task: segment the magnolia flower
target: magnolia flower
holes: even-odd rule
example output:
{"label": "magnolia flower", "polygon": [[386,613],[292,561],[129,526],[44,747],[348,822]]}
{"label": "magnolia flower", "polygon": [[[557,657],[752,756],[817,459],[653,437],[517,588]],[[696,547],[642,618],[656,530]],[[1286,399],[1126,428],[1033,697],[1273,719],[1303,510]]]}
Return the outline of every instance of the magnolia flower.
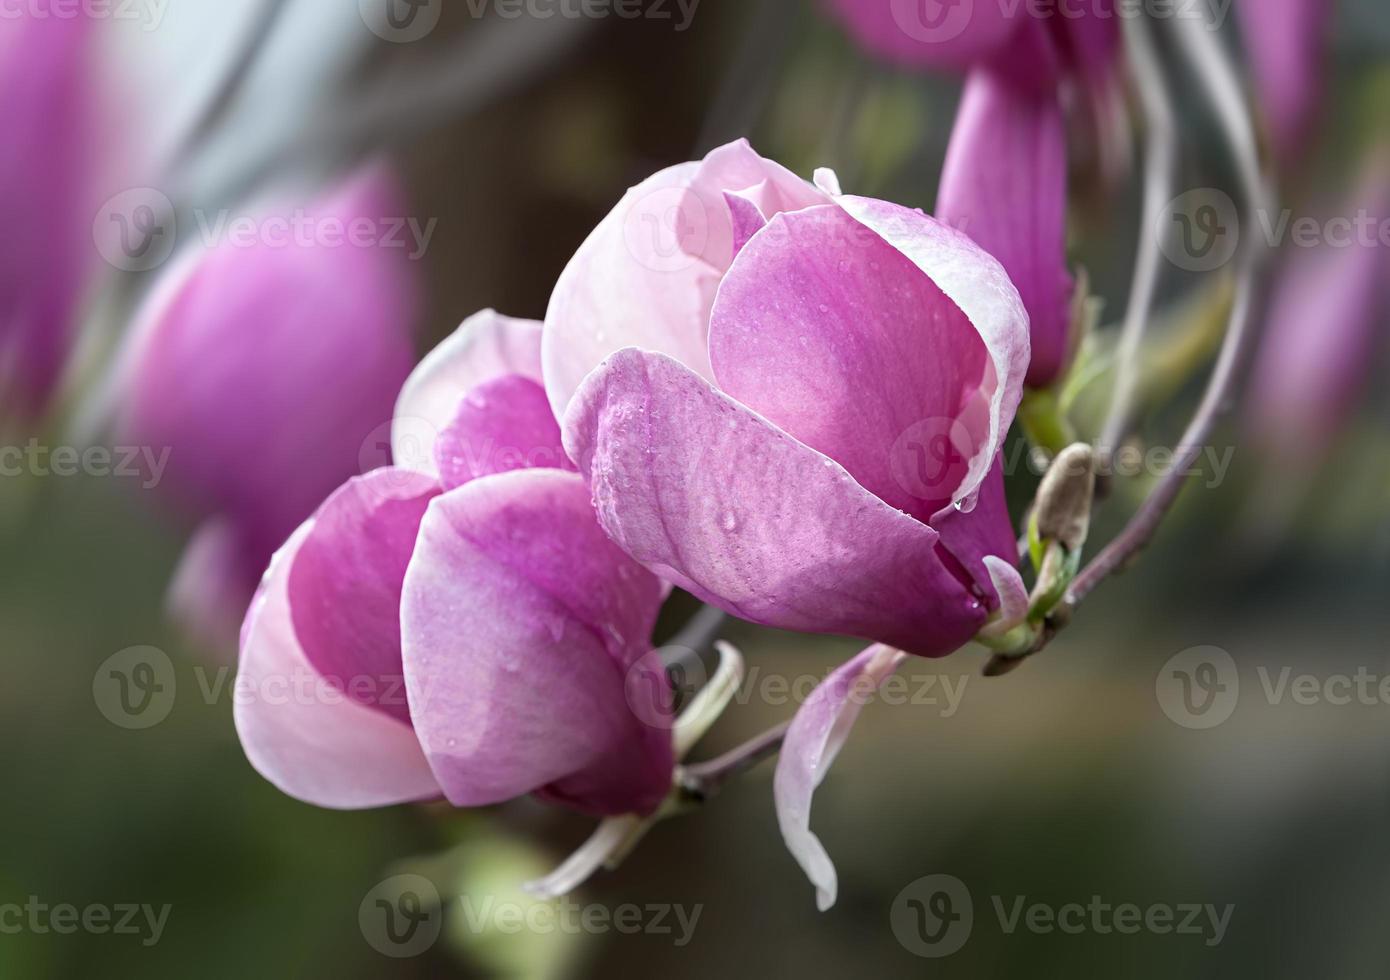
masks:
{"label": "magnolia flower", "polygon": [[1329,235],[1343,221],[1347,230],[1345,239],[1329,237],[1312,248],[1290,248],[1269,299],[1267,316],[1251,380],[1246,422],[1253,442],[1285,471],[1282,479],[1270,482],[1270,493],[1297,489],[1295,477],[1311,478],[1365,391],[1376,363],[1375,352],[1384,338],[1385,314],[1390,309],[1386,289],[1387,264],[1384,244],[1376,232],[1390,215],[1390,190],[1385,183],[1384,170],[1389,154],[1383,149],[1368,160],[1366,177],[1344,211],[1345,218],[1324,223]]}
{"label": "magnolia flower", "polygon": [[1333,6],[1330,0],[1239,0],[1235,6],[1254,82],[1277,158],[1289,163],[1302,155],[1315,126],[1323,103],[1326,53]]}
{"label": "magnolia flower", "polygon": [[[243,624],[235,720],[248,760],[288,795],[325,807],[356,808],[443,797],[456,806],[480,806],[530,794],[594,815],[650,814],[671,790],[675,754],[671,726],[660,713],[670,700],[668,683],[649,641],[665,587],[610,543],[593,517],[588,490],[560,453],[560,434],[540,384],[540,323],[509,319],[488,311],[472,318],[420,365],[401,392],[391,439],[398,448],[411,447],[409,467],[392,466],[352,480],[333,494],[275,556]],[[633,707],[634,692],[657,715]]]}
{"label": "magnolia flower", "polygon": [[631,191],[589,238],[562,274],[547,315],[543,350],[547,391],[563,424],[564,446],[592,489],[600,523],[623,550],[662,578],[743,619],[786,629],[863,636],[912,653],[936,657],[954,651],[978,632],[999,603],[984,563],[985,556],[1016,557],[997,454],[1019,401],[1029,350],[1027,314],[1002,267],[965,236],[915,210],[841,193],[828,170],[807,185],[740,142],[656,175]]}
{"label": "magnolia flower", "polygon": [[[1026,383],[1041,388],[1057,380],[1068,362],[1073,282],[1065,263],[1067,180],[1066,122],[1054,90],[1027,84],[1008,71],[986,67],[973,69],[968,78],[946,157],[936,207],[936,217],[967,234],[1002,264],[1020,293],[1029,316],[1032,356]],[[1045,47],[1036,57],[1052,56]]]}
{"label": "magnolia flower", "polygon": [[6,231],[0,242],[0,415],[32,420],[48,406],[60,377],[70,348],[83,279],[93,253],[90,242],[91,171],[95,152],[92,62],[93,25],[89,17],[57,17],[32,6],[0,18],[0,154],[0,222]]}
{"label": "magnolia flower", "polygon": [[[170,601],[176,616],[207,639],[229,641],[270,555],[334,487],[359,470],[371,434],[390,420],[393,400],[412,363],[410,330],[417,308],[415,280],[403,251],[299,234],[256,237],[254,243],[234,237],[195,252],[167,274],[139,315],[120,366],[118,439],[169,453],[167,470],[158,489],[168,502],[199,526],[171,586]],[[358,176],[304,213],[309,226],[379,220],[402,213],[392,180],[375,169]]]}

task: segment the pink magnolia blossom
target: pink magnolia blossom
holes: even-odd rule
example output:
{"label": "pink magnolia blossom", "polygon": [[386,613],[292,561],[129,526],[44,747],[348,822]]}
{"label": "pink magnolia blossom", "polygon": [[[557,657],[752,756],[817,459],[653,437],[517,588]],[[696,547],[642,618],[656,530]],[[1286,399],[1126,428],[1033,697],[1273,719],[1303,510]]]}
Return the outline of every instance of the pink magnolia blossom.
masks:
{"label": "pink magnolia blossom", "polygon": [[[1360,186],[1342,211],[1348,230],[1345,241],[1329,237],[1311,248],[1291,247],[1269,297],[1268,312],[1250,385],[1246,419],[1253,441],[1278,464],[1310,476],[1340,434],[1371,379],[1377,349],[1384,342],[1390,301],[1386,285],[1388,265],[1385,245],[1378,232],[1390,218],[1390,185],[1386,182],[1385,167],[1390,155],[1383,149],[1370,159]],[[1335,219],[1324,224],[1329,231],[1337,226]]]}
{"label": "pink magnolia blossom", "polygon": [[[418,305],[413,271],[402,250],[260,236],[253,244],[232,238],[192,253],[169,270],[138,317],[120,367],[118,440],[168,452],[168,466],[158,490],[171,507],[199,526],[169,594],[176,616],[209,639],[228,641],[269,557],[332,489],[361,468],[371,434],[390,422],[393,400],[413,361],[410,336]],[[394,184],[383,171],[374,169],[357,176],[305,211],[314,222],[380,220],[403,214]]]}
{"label": "pink magnolia blossom", "polygon": [[[248,758],[265,777],[291,796],[325,807],[356,808],[443,797],[459,807],[492,804],[530,793],[596,816],[652,812],[669,791],[675,759],[670,726],[632,707],[631,693],[664,693],[652,707],[669,702],[669,685],[649,641],[665,587],[612,544],[594,519],[589,493],[560,450],[560,432],[540,384],[540,323],[509,319],[488,311],[469,320],[415,371],[400,394],[392,442],[411,449],[409,467],[387,467],[350,481],[330,497],[275,556],[243,626],[235,722]],[[302,696],[276,696],[284,690],[313,692]]]}
{"label": "pink magnolia blossom", "polygon": [[1287,164],[1300,158],[1317,124],[1323,102],[1329,29],[1334,11],[1331,0],[1238,0],[1235,6],[1255,87],[1277,157]]}
{"label": "pink magnolia blossom", "polygon": [[0,18],[0,187],[0,225],[6,230],[0,241],[0,414],[32,420],[49,405],[69,353],[85,275],[95,254],[90,240],[92,173],[96,153],[93,90],[94,25],[89,17],[59,17],[32,5]]}
{"label": "pink magnolia blossom", "polygon": [[[822,170],[816,187],[798,180],[741,142],[717,149],[702,161],[665,170],[632,190],[583,245],[562,275],[547,315],[544,348],[546,386],[562,424],[565,447],[592,489],[600,523],[623,550],[664,579],[744,619],[781,628],[862,636],[927,657],[949,654],[975,635],[998,604],[983,559],[1016,554],[997,454],[1020,397],[1029,355],[1028,321],[1017,291],[999,264],[966,237],[915,210],[839,193],[833,174]],[[659,251],[641,231],[672,231]]]}
{"label": "pink magnolia blossom", "polygon": [[936,217],[967,234],[1002,264],[1020,293],[1029,316],[1032,356],[1026,383],[1043,388],[1057,379],[1067,365],[1074,283],[1065,263],[1067,193],[1067,157],[1065,123],[1057,97],[1048,87],[1028,85],[1007,71],[979,66],[968,77],[946,158],[936,208]]}

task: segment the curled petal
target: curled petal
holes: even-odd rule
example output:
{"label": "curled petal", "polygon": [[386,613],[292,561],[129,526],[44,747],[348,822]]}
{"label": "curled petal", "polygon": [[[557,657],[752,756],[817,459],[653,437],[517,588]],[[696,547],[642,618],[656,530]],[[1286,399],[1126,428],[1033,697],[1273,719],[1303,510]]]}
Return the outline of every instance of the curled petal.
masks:
{"label": "curled petal", "polygon": [[[988,569],[988,558],[992,556],[1012,562],[1017,558],[1017,540],[1007,506],[1002,461],[998,459],[981,485],[975,507],[967,511],[952,505],[932,516],[931,524],[940,534],[939,549],[949,553],[962,578],[982,585],[993,581]],[[987,604],[993,609],[997,603],[992,597]]]}
{"label": "curled petal", "polygon": [[999,601],[997,619],[981,631],[981,635],[987,638],[1001,637],[1024,621],[1029,611],[1029,595],[1021,575],[1016,565],[995,556],[988,556],[983,560]]}
{"label": "curled petal", "polygon": [[354,699],[410,724],[410,714],[403,694],[399,613],[402,583],[425,509],[440,489],[430,477],[404,469],[386,468],[352,480],[335,492],[320,508],[290,570],[289,592],[295,631],[307,662],[328,682]]}
{"label": "curled petal", "polygon": [[669,791],[674,760],[669,725],[644,723],[627,700],[630,683],[659,682],[660,666],[647,643],[661,600],[661,584],[620,552],[593,519],[589,494],[576,474],[534,469],[519,470],[471,482],[438,498],[427,512],[405,582],[401,611],[405,672],[415,726],[430,763],[451,802],[460,806],[491,804],[533,792],[596,815],[651,811]]}
{"label": "curled petal", "polygon": [[315,805],[339,809],[367,808],[438,797],[440,792],[412,729],[393,716],[344,696],[337,688],[328,685],[309,662],[295,632],[289,588],[290,571],[314,524],[307,521],[275,556],[244,621],[234,709],[235,726],[248,760],[264,777],[288,795]]}
{"label": "curled petal", "polygon": [[625,551],[660,576],[744,619],[782,628],[870,637],[928,657],[950,653],[972,637],[987,615],[982,601],[941,561],[937,532],[868,492],[838,463],[793,438],[666,356],[629,349],[614,355],[581,387],[563,427],[567,449],[590,484],[601,524]]}
{"label": "curled petal", "polygon": [[1054,90],[1049,87],[1027,87],[995,70],[977,69],[968,78],[944,166],[936,210],[936,217],[967,235],[1002,264],[1020,294],[1029,316],[1032,357],[1026,377],[1031,386],[1044,386],[1055,380],[1065,365],[1070,327],[1070,311],[1073,282],[1065,264],[1065,228],[1067,189],[1066,133],[1062,112]]}
{"label": "curled petal", "polygon": [[547,311],[543,355],[546,385],[556,417],[561,419],[581,381],[611,353],[633,345],[671,355],[702,376],[710,377],[707,333],[708,315],[722,276],[734,257],[737,230],[725,192],[739,193],[753,208],[739,210],[738,234],[746,233],[757,209],[764,221],[777,212],[826,202],[823,193],[775,163],[760,157],[744,139],[713,150],[703,161],[683,164],[657,173],[631,190],[584,242],[561,275]]}
{"label": "curled petal", "polygon": [[964,235],[918,212],[883,201],[846,195],[835,199],[849,214],[911,260],[967,318],[983,341],[992,367],[980,389],[983,403],[975,414],[967,413],[975,454],[970,458],[968,473],[953,495],[954,500],[969,506],[1001,447],[1020,401],[1030,358],[1028,317],[1018,293],[1000,264]]}
{"label": "curled petal", "polygon": [[[952,499],[977,448],[963,425],[961,438],[950,438],[956,422],[978,398],[987,372],[985,345],[966,316],[909,258],[836,206],[822,206],[777,216],[747,244],[725,278],[711,316],[710,354],[720,388],[803,442],[843,465],[865,489],[924,521]],[[919,461],[912,450],[941,450],[925,480],[902,472]]]}
{"label": "curled petal", "polygon": [[434,451],[443,486],[447,490],[481,477],[517,469],[539,467],[573,470],[573,465],[564,454],[559,430],[543,388],[539,383],[521,375],[506,375],[473,388],[459,406],[455,418],[441,433],[435,444]]}
{"label": "curled petal", "polygon": [[474,388],[510,374],[541,382],[541,322],[512,318],[487,309],[471,316],[421,361],[406,381],[396,402],[391,437],[393,464],[437,476],[438,472],[434,440],[458,414],[460,401]]}
{"label": "curled petal", "polygon": [[836,759],[863,707],[907,655],[885,646],[872,646],[839,668],[815,689],[797,713],[785,737],[774,779],[774,795],[779,825],[787,847],[815,886],[819,910],[825,911],[835,903],[837,892],[837,879],[834,865],[817,836],[810,830],[810,813],[814,794]]}

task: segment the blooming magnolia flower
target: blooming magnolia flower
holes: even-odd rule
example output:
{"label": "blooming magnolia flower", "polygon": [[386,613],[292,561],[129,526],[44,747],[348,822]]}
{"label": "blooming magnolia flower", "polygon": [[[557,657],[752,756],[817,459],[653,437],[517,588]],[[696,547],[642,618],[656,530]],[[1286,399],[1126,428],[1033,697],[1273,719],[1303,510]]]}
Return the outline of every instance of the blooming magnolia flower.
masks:
{"label": "blooming magnolia flower", "polygon": [[275,556],[243,625],[236,724],[248,758],[265,777],[291,796],[330,808],[368,807],[443,796],[458,807],[492,804],[530,793],[584,812],[602,815],[652,812],[671,790],[674,755],[671,725],[630,705],[630,693],[657,693],[650,710],[669,704],[669,684],[648,642],[665,587],[608,541],[593,516],[588,490],[560,453],[560,434],[540,384],[540,324],[483,313],[469,320],[415,371],[400,394],[392,443],[419,449],[407,467],[388,467],[352,480],[332,495]]}
{"label": "blooming magnolia flower", "polygon": [[[1040,388],[1055,381],[1067,365],[1074,283],[1065,265],[1067,162],[1065,123],[1057,94],[1046,86],[1031,86],[1005,71],[986,66],[973,69],[968,78],[945,161],[936,208],[936,217],[964,232],[1002,264],[1019,291],[1030,318],[1032,355],[1027,383]],[[1050,57],[1045,48],[1039,57]]]}
{"label": "blooming magnolia flower", "polygon": [[[1016,546],[995,458],[1020,397],[1028,356],[1027,316],[1001,265],[963,235],[915,210],[839,193],[833,173],[819,172],[817,187],[802,182],[740,141],[657,175],[632,190],[587,240],[562,275],[547,315],[544,354],[547,390],[563,425],[565,447],[592,489],[600,521],[618,546],[661,577],[744,619],[786,629],[858,635],[927,657],[949,654],[976,634],[998,603],[983,561],[987,555],[1014,558]],[[673,230],[655,244],[641,232]]]}
{"label": "blooming magnolia flower", "polygon": [[1241,0],[1235,4],[1248,59],[1277,157],[1288,163],[1300,157],[1316,123],[1323,101],[1327,39],[1334,8],[1330,0]]}
{"label": "blooming magnolia flower", "polygon": [[[390,420],[393,400],[412,363],[410,328],[417,309],[416,284],[403,252],[386,248],[323,244],[264,236],[253,244],[231,239],[198,251],[168,273],[139,316],[120,367],[118,439],[168,451],[168,465],[160,490],[169,502],[200,524],[169,593],[176,615],[206,637],[229,641],[270,555],[334,487],[359,469],[369,435]],[[316,222],[378,220],[401,213],[393,182],[380,169],[362,173],[305,212]]]}
{"label": "blooming magnolia flower", "polygon": [[0,222],[6,230],[0,242],[0,414],[31,420],[45,409],[53,394],[68,354],[84,276],[91,257],[89,200],[94,146],[91,66],[93,25],[89,17],[52,17],[47,10],[32,6],[0,18],[0,183]]}

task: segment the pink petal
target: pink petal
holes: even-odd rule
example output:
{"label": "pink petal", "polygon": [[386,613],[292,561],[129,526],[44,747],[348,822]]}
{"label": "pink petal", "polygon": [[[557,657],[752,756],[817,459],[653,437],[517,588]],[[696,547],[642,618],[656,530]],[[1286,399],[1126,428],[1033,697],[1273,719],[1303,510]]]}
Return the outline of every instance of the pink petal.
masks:
{"label": "pink petal", "polygon": [[972,446],[977,446],[967,476],[953,496],[968,505],[1000,450],[1019,403],[1030,356],[1028,317],[1017,291],[998,262],[963,235],[921,213],[886,202],[847,195],[835,199],[850,215],[906,256],[964,313],[984,342],[993,369],[981,389],[983,403],[968,415]]}
{"label": "pink petal", "polygon": [[906,67],[945,70],[959,70],[994,53],[1028,15],[1027,2],[1012,5],[1001,0],[825,0],[829,9],[867,51],[894,64]]}
{"label": "pink petal", "polygon": [[92,219],[97,206],[93,200],[99,170],[109,166],[113,140],[102,141],[99,129],[98,25],[85,15],[58,17],[33,4],[12,6],[0,14],[0,132],[4,133],[0,159],[0,224],[5,230],[0,239],[0,412],[11,429],[45,411],[56,392],[75,334],[74,320],[84,293],[84,277],[93,270]]}
{"label": "pink petal", "polygon": [[582,387],[563,426],[566,447],[590,482],[601,524],[626,552],[662,577],[744,619],[781,628],[871,637],[929,657],[951,652],[971,637],[985,619],[984,605],[940,561],[937,532],[868,492],[833,460],[808,447],[664,355],[628,349],[612,356]]}
{"label": "pink petal", "polygon": [[936,210],[937,217],[967,235],[1002,263],[1020,294],[1031,321],[1032,360],[1026,378],[1030,385],[1042,387],[1056,379],[1066,363],[1073,282],[1065,263],[1067,180],[1066,133],[1060,105],[1051,87],[1027,87],[993,70],[977,69],[968,78],[944,166]]}
{"label": "pink petal", "polygon": [[324,681],[308,661],[294,630],[288,587],[291,567],[314,522],[306,522],[275,556],[244,621],[234,709],[236,729],[249,761],[264,777],[287,794],[311,804],[338,809],[366,808],[437,797],[440,792],[411,727],[386,713],[343,696]]}
{"label": "pink petal", "polygon": [[761,158],[743,139],[712,151],[702,162],[684,164],[661,171],[632,189],[584,242],[559,278],[547,313],[543,355],[546,387],[558,419],[585,376],[616,350],[632,345],[668,354],[709,378],[707,322],[718,284],[734,255],[735,229],[724,193],[748,191],[757,206],[771,210],[795,209],[826,202],[824,195],[774,162]]}
{"label": "pink petal", "polygon": [[471,389],[510,374],[541,382],[541,322],[507,317],[489,309],[473,315],[421,361],[403,385],[396,403],[392,434],[393,464],[434,475],[438,474],[434,439],[456,417],[461,400]]}
{"label": "pink petal", "polygon": [[1331,0],[1237,0],[1235,7],[1256,86],[1279,158],[1289,164],[1302,156],[1317,123],[1323,100],[1330,26],[1334,10]]}
{"label": "pink petal", "polygon": [[434,449],[444,489],[452,489],[477,478],[521,468],[546,467],[573,471],[574,467],[563,451],[559,427],[552,413],[543,387],[537,382],[521,375],[506,375],[473,388],[459,406],[454,420],[440,435]]}
{"label": "pink petal", "polygon": [[376,708],[409,725],[411,716],[400,686],[402,679],[399,614],[402,583],[426,506],[441,490],[431,477],[404,469],[386,468],[349,481],[322,504],[290,570],[289,589],[294,627],[307,662],[327,681],[359,702]]}
{"label": "pink petal", "polygon": [[[837,207],[824,206],[776,216],[742,251],[722,284],[711,318],[710,353],[720,388],[793,436],[844,466],[864,488],[924,521],[951,499],[977,449],[966,431],[950,446],[954,423],[978,397],[986,371],[986,353],[979,335],[961,310],[903,254]],[[938,439],[950,447],[947,460],[932,471],[930,482],[904,480],[899,465],[905,440],[915,444]]]}
{"label": "pink petal", "polygon": [[[981,486],[974,507],[967,511],[952,505],[932,516],[931,525],[940,534],[939,551],[948,553],[951,558],[944,558],[962,579],[986,586],[994,579],[989,570],[989,559],[994,556],[1015,564],[1017,556],[1017,537],[1008,511],[1001,460],[997,459]],[[991,609],[998,603],[990,597],[987,602]]]}
{"label": "pink petal", "polygon": [[1385,184],[1386,155],[1369,159],[1369,178],[1345,203],[1341,213],[1343,221],[1360,216],[1371,218],[1360,230],[1350,230],[1352,245],[1343,245],[1325,241],[1312,248],[1289,247],[1267,303],[1267,319],[1252,374],[1246,411],[1251,434],[1262,450],[1295,469],[1313,470],[1341,433],[1374,376],[1377,364],[1376,352],[1385,339],[1386,314],[1390,307],[1385,289],[1387,252],[1375,233],[1390,223],[1390,185]]}
{"label": "pink petal", "polygon": [[[170,447],[169,464],[160,487],[192,518],[227,515],[260,541],[262,563],[331,491],[359,470],[372,433],[391,420],[391,407],[413,359],[410,331],[416,308],[414,272],[400,249],[261,243],[249,247],[232,240],[193,254],[168,277],[143,310],[123,366],[124,409],[117,439],[135,445]],[[404,213],[384,172],[370,169],[305,212],[314,220],[379,220]]]}
{"label": "pink petal", "polygon": [[872,646],[836,670],[812,693],[797,713],[784,740],[774,779],[774,795],[779,825],[787,847],[816,887],[818,907],[824,912],[833,905],[838,895],[835,867],[817,836],[810,830],[810,814],[814,792],[824,780],[846,740],[864,705],[907,656],[885,646]]}
{"label": "pink petal", "polygon": [[435,500],[423,521],[416,552],[406,576],[402,607],[404,658],[410,701],[421,743],[448,798],[459,806],[490,804],[535,791],[589,813],[649,812],[668,793],[674,763],[669,727],[642,723],[627,702],[628,673],[660,671],[650,655],[650,634],[661,600],[661,584],[615,548],[593,519],[590,496],[578,476],[553,470],[520,470],[471,482]]}
{"label": "pink petal", "polygon": [[185,548],[166,592],[166,607],[172,620],[198,643],[213,652],[230,654],[236,650],[239,629],[263,569],[251,564],[258,559],[251,554],[239,531],[230,521],[213,517],[198,528]]}
{"label": "pink petal", "polygon": [[998,619],[981,631],[982,635],[1002,636],[1024,621],[1029,611],[1029,594],[1016,564],[994,556],[987,556],[984,560],[993,587],[999,600]]}

